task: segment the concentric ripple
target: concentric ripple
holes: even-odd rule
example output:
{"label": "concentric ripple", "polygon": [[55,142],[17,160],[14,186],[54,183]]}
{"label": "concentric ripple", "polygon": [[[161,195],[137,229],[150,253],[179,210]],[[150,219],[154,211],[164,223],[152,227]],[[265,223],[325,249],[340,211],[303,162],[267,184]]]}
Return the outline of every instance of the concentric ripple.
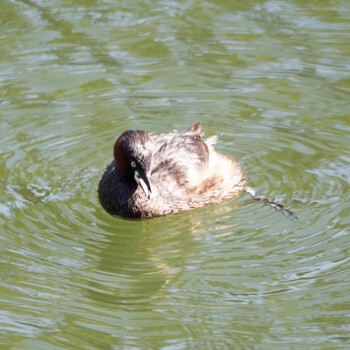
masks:
{"label": "concentric ripple", "polygon": [[[349,341],[349,199],[350,158],[349,139],[349,5],[341,0],[319,2],[279,1],[220,2],[216,1],[97,2],[21,1],[2,1],[0,77],[1,90],[0,167],[1,196],[0,209],[0,339],[2,348],[45,349],[169,349],[328,348],[347,349]],[[238,197],[220,204],[151,220],[133,221],[110,217],[99,205],[96,190],[103,169],[112,160],[112,147],[117,135],[130,128],[162,133],[174,129],[185,130],[196,120],[201,121],[206,138],[218,134],[217,150],[241,162],[250,186],[260,195],[282,204],[299,216],[297,221],[243,192]]]}

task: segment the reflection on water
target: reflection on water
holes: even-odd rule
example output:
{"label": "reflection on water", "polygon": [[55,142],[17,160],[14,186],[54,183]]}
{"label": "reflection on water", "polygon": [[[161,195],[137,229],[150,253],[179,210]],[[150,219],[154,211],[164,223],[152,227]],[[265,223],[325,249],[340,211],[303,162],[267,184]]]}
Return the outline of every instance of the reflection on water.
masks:
{"label": "reflection on water", "polygon": [[[172,349],[205,348],[348,348],[350,327],[348,307],[349,231],[349,102],[348,22],[350,7],[346,2],[336,0],[319,2],[278,1],[222,2],[218,1],[148,2],[43,2],[22,0],[1,2],[0,70],[1,98],[0,158],[1,164],[0,242],[1,260],[0,340],[3,348],[54,349],[81,348],[168,348]],[[163,132],[173,129],[186,130],[195,120],[201,120],[206,136],[219,135],[218,150],[241,161],[250,185],[260,194],[282,203],[300,217],[293,221],[244,193],[237,199],[176,215],[144,221],[129,221],[111,217],[102,210],[97,199],[96,188],[105,165],[111,159],[113,141],[124,130],[134,128]]]}

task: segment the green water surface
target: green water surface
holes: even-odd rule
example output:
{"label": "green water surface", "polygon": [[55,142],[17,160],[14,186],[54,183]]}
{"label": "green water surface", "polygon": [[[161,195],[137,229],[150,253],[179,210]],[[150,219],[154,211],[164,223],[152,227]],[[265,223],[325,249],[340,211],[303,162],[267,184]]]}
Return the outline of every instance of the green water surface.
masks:
{"label": "green water surface", "polygon": [[[226,1],[214,0],[134,1],[0,0],[0,349],[76,349],[350,349],[350,343],[350,141],[350,2],[345,0],[278,0]],[[294,221],[244,193],[236,199],[197,210],[145,221],[129,221],[109,216],[99,205],[96,190],[103,170],[112,157],[112,147],[116,137],[125,130],[136,128],[156,132],[185,129],[199,119],[207,136],[218,135],[217,150],[240,161],[248,179],[248,184],[262,194],[284,203],[300,217]]]}

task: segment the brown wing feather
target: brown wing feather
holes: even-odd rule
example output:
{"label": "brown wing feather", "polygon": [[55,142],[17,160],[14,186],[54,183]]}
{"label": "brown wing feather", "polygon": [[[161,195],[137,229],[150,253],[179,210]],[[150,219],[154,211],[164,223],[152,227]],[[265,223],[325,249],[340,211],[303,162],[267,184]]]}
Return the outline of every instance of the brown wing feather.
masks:
{"label": "brown wing feather", "polygon": [[207,145],[200,137],[201,128],[200,123],[194,123],[185,133],[181,134],[174,132],[167,134],[155,135],[153,136],[157,149],[154,155],[155,163],[151,172],[155,178],[155,180],[162,181],[166,178],[166,181],[176,181],[177,185],[185,186],[189,183],[191,187],[198,182],[200,182],[204,170],[208,164],[209,158],[209,150]]}
{"label": "brown wing feather", "polygon": [[198,122],[194,123],[187,131],[186,134],[201,135],[201,126],[200,122]]}

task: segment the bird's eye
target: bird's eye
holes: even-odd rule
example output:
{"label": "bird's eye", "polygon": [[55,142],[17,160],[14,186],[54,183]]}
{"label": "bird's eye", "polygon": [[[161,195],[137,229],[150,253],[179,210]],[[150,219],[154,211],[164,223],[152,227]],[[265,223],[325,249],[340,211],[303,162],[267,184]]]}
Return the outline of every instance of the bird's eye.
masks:
{"label": "bird's eye", "polygon": [[136,168],[136,162],[135,161],[131,161],[131,163],[130,163],[133,168]]}

